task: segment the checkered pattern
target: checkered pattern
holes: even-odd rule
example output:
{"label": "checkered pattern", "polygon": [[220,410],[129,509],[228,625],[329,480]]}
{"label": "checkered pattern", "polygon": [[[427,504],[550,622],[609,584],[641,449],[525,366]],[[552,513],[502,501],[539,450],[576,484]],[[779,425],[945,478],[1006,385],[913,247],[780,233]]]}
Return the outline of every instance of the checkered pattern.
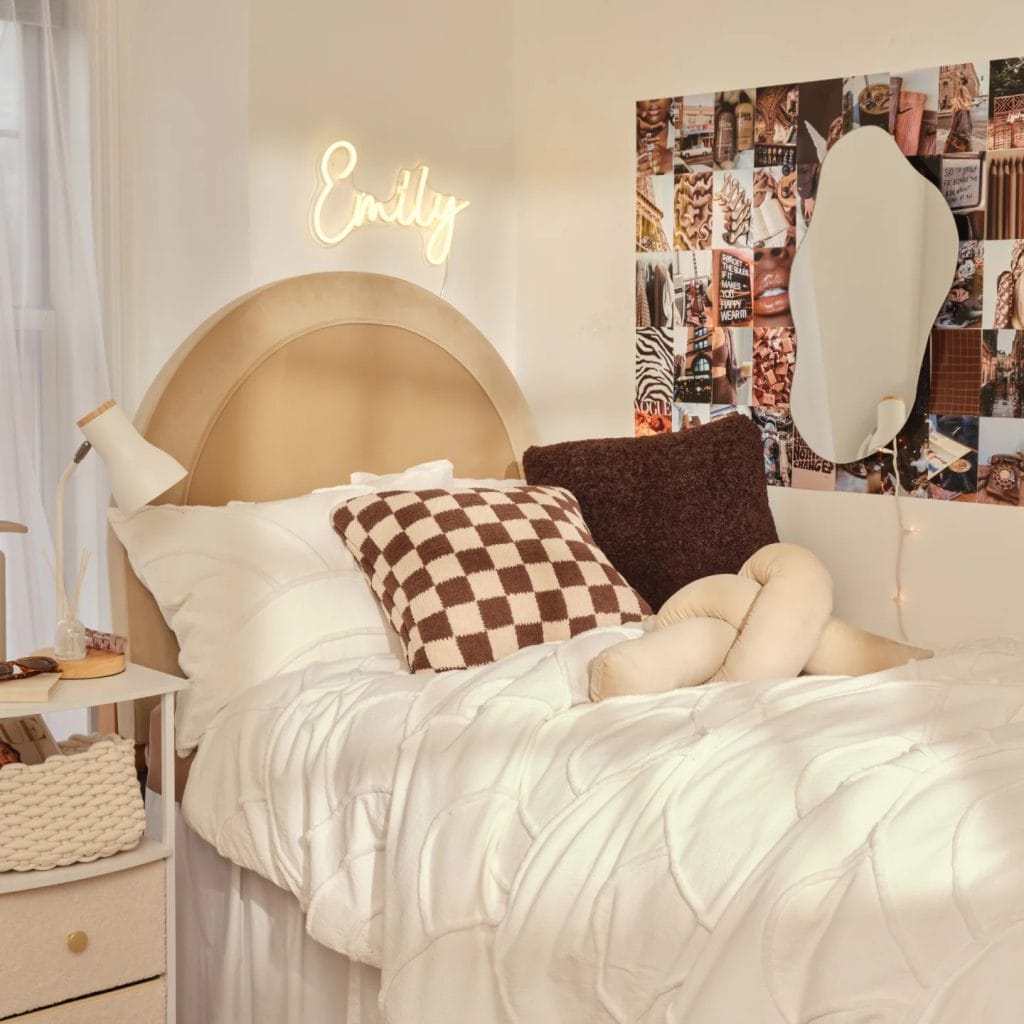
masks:
{"label": "checkered pattern", "polygon": [[651,610],[596,546],[573,495],[558,487],[526,486],[504,490],[479,488],[383,492],[351,500],[334,510],[333,525],[356,559],[403,642],[411,670],[444,670],[487,664],[526,646],[567,638],[596,627],[641,620]]}
{"label": "checkered pattern", "polygon": [[929,411],[934,413],[977,416],[980,411],[980,395],[982,384],[982,332],[978,330],[950,330],[934,329],[931,335],[931,357]]}

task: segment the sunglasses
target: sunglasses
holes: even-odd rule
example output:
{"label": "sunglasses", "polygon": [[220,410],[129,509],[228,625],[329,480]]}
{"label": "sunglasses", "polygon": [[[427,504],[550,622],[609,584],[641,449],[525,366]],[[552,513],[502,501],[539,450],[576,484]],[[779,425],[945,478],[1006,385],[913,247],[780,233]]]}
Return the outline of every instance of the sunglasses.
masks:
{"label": "sunglasses", "polygon": [[32,656],[10,661],[0,661],[0,684],[10,681],[27,678],[40,674],[58,671],[59,663],[53,658],[46,656]]}

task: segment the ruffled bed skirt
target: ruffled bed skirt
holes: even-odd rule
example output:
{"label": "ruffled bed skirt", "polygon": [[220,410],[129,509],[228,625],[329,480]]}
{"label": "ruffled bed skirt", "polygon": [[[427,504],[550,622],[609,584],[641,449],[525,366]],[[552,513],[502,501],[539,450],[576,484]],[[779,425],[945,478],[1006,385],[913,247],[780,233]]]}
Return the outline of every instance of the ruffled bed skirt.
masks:
{"label": "ruffled bed skirt", "polygon": [[[305,931],[303,913],[293,896],[257,875],[220,857],[212,847],[184,824],[179,810],[177,817],[177,978],[178,1020],[190,1024],[377,1024],[380,971],[353,961],[315,942]],[[158,832],[161,797],[147,793],[147,819],[151,831]]]}

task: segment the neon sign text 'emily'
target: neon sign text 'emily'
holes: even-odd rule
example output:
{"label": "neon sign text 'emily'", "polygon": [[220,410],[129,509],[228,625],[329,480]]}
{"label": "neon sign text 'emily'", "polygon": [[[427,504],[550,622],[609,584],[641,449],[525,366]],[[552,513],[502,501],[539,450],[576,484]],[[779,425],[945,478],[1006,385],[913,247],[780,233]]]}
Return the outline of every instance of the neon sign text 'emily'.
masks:
{"label": "neon sign text 'emily'", "polygon": [[[426,232],[423,254],[429,263],[436,265],[444,263],[450,251],[456,216],[470,205],[468,201],[434,191],[429,186],[430,167],[422,164],[398,172],[393,193],[388,199],[381,200],[370,193],[359,191],[351,183],[358,157],[354,144],[340,139],[328,146],[322,155],[319,164],[320,181],[311,211],[310,228],[314,237],[325,246],[337,246],[357,228],[370,223],[378,223],[419,228]],[[352,188],[352,199],[344,220],[332,228],[326,224],[325,205],[338,188],[347,187]]]}

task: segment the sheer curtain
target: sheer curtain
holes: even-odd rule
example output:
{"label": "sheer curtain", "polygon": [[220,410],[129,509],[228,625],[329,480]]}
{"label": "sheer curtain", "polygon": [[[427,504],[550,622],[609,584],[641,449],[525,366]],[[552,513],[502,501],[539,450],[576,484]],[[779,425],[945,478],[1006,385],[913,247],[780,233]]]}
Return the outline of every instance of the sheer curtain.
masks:
{"label": "sheer curtain", "polygon": [[[75,421],[112,394],[105,354],[92,224],[89,122],[89,49],[86,26],[92,0],[0,0],[0,517],[28,524],[28,535],[0,535],[0,543],[8,558],[8,652],[12,657],[51,643],[55,618],[54,588],[47,563],[53,549],[53,503],[56,481],[82,439]],[[82,463],[69,485],[65,525],[66,577],[73,584],[82,548],[91,551],[92,560],[80,602],[79,616],[86,625],[104,629],[109,623],[105,552],[105,509],[109,488],[99,459],[92,455]]]}

